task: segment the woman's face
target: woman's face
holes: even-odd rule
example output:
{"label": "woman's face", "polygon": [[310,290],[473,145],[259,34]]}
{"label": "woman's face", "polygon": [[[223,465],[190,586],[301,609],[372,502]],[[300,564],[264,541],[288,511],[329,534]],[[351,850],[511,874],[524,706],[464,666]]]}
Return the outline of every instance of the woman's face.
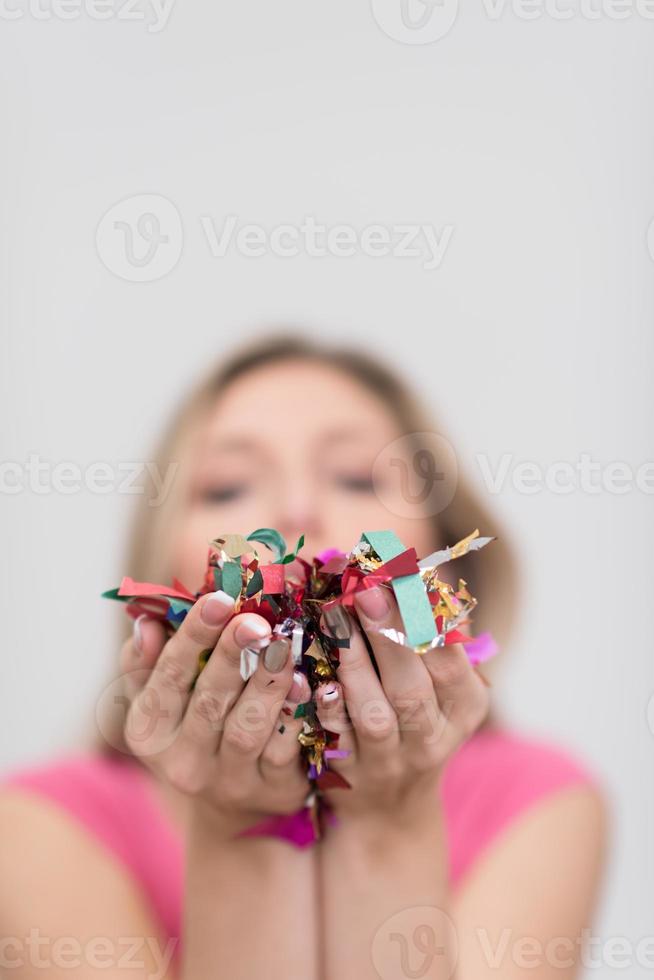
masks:
{"label": "woman's face", "polygon": [[391,470],[382,476],[386,483],[382,503],[372,479],[372,464],[382,449],[402,434],[393,415],[376,396],[347,374],[329,365],[299,360],[291,360],[254,369],[231,383],[221,395],[198,437],[190,462],[188,497],[179,521],[173,564],[176,576],[192,589],[199,588],[205,571],[208,542],[222,533],[247,533],[259,527],[274,527],[285,537],[290,551],[303,532],[306,540],[300,555],[308,560],[328,547],[349,551],[357,542],[363,530],[393,529],[406,546],[414,546],[420,556],[436,548],[433,522],[417,512],[415,519],[395,515],[407,510],[405,503],[393,509],[393,493],[400,494],[400,480]]}

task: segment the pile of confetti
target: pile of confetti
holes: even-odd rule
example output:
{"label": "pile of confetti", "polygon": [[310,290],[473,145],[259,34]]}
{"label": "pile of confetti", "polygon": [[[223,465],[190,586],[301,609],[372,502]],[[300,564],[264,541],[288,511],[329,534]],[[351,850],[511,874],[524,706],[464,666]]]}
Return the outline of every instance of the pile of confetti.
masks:
{"label": "pile of confetti", "polygon": [[[419,654],[453,643],[462,643],[474,667],[495,654],[496,646],[488,633],[474,639],[460,631],[477,603],[461,578],[456,588],[437,577],[440,566],[488,544],[493,538],[480,537],[477,530],[456,544],[418,560],[415,548],[406,548],[391,530],[365,532],[349,555],[331,548],[308,562],[298,555],[305,541],[302,535],[292,552],[275,529],[263,528],[246,535],[226,534],[210,541],[206,573],[201,590],[194,594],[176,579],[170,587],[123,578],[120,587],[102,595],[125,603],[132,618],[145,614],[163,622],[171,633],[177,629],[200,596],[221,589],[235,599],[234,614],[252,612],[264,617],[272,627],[273,635],[289,638],[294,668],[306,675],[311,690],[337,678],[340,649],[349,645],[349,638],[338,638],[321,628],[321,613],[341,604],[356,618],[354,596],[359,591],[378,586],[391,588],[397,601],[403,628],[377,630],[398,645],[398,656],[409,650]],[[312,842],[321,835],[321,796],[327,788],[350,788],[344,777],[329,766],[329,761],[346,755],[338,747],[338,735],[321,727],[313,700],[297,706],[294,717],[303,719],[300,741],[309,783],[305,812],[283,829],[278,820],[270,831],[301,845]],[[246,682],[255,670],[262,650],[246,649],[241,652],[241,676]],[[213,652],[207,649],[199,656],[197,677]]]}

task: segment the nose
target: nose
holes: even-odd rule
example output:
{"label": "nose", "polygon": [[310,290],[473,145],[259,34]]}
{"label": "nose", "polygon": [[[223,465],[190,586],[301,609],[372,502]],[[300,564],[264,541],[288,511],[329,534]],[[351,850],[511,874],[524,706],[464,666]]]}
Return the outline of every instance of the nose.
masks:
{"label": "nose", "polygon": [[308,546],[311,539],[319,539],[322,525],[319,502],[319,489],[316,482],[309,473],[300,473],[296,471],[288,476],[280,487],[277,503],[277,528],[284,537],[290,547],[294,546],[300,534],[304,534]]}

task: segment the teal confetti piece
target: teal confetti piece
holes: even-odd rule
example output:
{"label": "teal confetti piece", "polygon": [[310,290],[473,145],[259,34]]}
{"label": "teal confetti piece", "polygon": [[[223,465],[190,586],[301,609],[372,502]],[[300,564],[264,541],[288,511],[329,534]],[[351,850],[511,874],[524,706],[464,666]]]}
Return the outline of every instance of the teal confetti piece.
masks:
{"label": "teal confetti piece", "polygon": [[281,607],[272,594],[262,593],[261,601],[269,604],[275,615],[279,615],[281,611]]}
{"label": "teal confetti piece", "polygon": [[262,572],[258,568],[252,576],[247,586],[246,592],[246,596],[250,597],[254,595],[262,589],[264,584]]}
{"label": "teal confetti piece", "polygon": [[104,598],[113,599],[118,601],[127,602],[129,597],[119,595],[119,588],[114,588],[101,593],[101,597]]}
{"label": "teal confetti piece", "polygon": [[[398,605],[408,642],[415,646],[429,642],[436,637],[437,633],[431,606],[420,574],[414,574],[393,579],[391,583]],[[372,546],[383,562],[389,561],[406,550],[399,538],[391,530],[363,532],[362,539]]]}
{"label": "teal confetti piece", "polygon": [[222,569],[222,590],[234,599],[238,598],[240,595],[242,584],[241,566],[235,562],[225,562]]}
{"label": "teal confetti piece", "polygon": [[255,541],[263,544],[272,551],[274,556],[273,563],[281,562],[285,555],[287,550],[287,546],[285,540],[277,530],[269,528],[262,528],[254,531],[247,536],[246,540],[251,541]]}
{"label": "teal confetti piece", "polygon": [[287,564],[293,561],[297,556],[297,554],[304,545],[304,534],[302,534],[298,540],[298,541],[293,552],[285,555],[281,560],[281,562],[277,562],[275,563]]}
{"label": "teal confetti piece", "polygon": [[182,613],[187,613],[192,608],[193,602],[189,600],[183,600],[172,597],[168,597],[167,600],[170,608],[175,616],[178,616]]}

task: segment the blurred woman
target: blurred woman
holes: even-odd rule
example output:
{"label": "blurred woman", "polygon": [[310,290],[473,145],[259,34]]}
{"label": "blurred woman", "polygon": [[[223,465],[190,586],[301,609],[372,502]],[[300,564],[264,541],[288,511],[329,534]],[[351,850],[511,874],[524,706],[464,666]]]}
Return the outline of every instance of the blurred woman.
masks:
{"label": "blurred woman", "polygon": [[[287,642],[272,639],[267,621],[253,613],[233,615],[233,601],[222,591],[201,597],[171,639],[156,620],[141,616],[123,645],[120,663],[122,694],[97,746],[10,773],[0,794],[0,918],[12,977],[41,976],[23,939],[36,927],[50,943],[38,948],[53,977],[146,977],[366,980],[370,977],[487,978],[573,978],[577,972],[597,893],[605,839],[603,799],[591,775],[566,752],[507,730],[489,719],[489,688],[460,645],[402,658],[378,629],[400,625],[391,591],[376,587],[357,596],[356,615],[325,615],[323,630],[351,641],[342,651],[337,681],[314,692],[319,718],[350,753],[332,764],[353,787],[325,794],[337,818],[316,846],[302,849],[274,837],[240,835],[264,816],[294,813],[308,790],[297,738],[300,721],[279,712],[310,697],[306,678],[294,672]],[[498,535],[498,525],[461,479],[436,515],[419,494],[408,511],[402,473],[411,472],[412,452],[433,424],[394,372],[368,355],[282,335],[238,353],[212,373],[188,399],[163,440],[157,460],[160,473],[177,466],[173,490],[156,508],[142,502],[125,571],[138,581],[169,582],[175,576],[194,591],[202,585],[208,541],[218,534],[274,526],[291,544],[304,532],[307,557],[333,547],[349,552],[365,529],[390,528],[421,557],[478,529]],[[480,601],[475,628],[488,627],[505,644],[518,583],[514,560],[502,534],[482,555],[458,560],[456,569]],[[246,683],[239,674],[240,650],[255,645],[261,650],[258,668]],[[373,464],[392,443],[400,464],[385,470],[383,492],[373,478]],[[193,687],[198,654],[208,648],[215,651]],[[405,705],[412,705],[413,725],[401,724]],[[261,724],[245,724],[249,709],[258,710]],[[148,739],[129,738],[141,721]],[[153,721],[151,704],[168,705]]]}

